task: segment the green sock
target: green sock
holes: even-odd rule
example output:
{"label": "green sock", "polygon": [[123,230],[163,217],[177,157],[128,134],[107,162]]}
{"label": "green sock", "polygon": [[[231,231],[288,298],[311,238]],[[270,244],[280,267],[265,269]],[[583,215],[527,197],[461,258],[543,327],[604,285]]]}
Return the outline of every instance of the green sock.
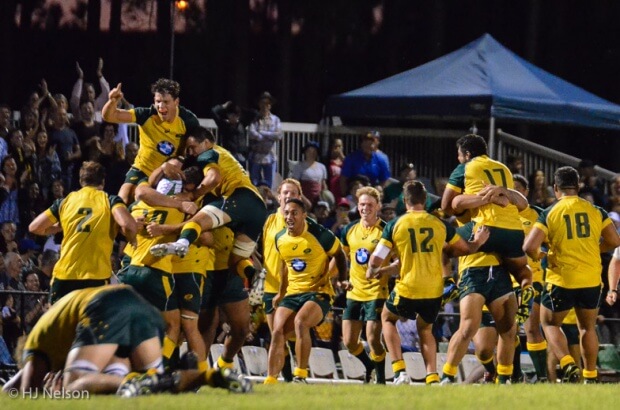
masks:
{"label": "green sock", "polygon": [[385,357],[383,360],[379,361],[375,361],[374,364],[376,375],[376,383],[379,384],[386,384],[385,367]]}
{"label": "green sock", "polygon": [[538,380],[547,378],[547,369],[546,365],[547,359],[547,353],[546,348],[545,350],[529,351],[529,354],[532,360],[537,376]]}

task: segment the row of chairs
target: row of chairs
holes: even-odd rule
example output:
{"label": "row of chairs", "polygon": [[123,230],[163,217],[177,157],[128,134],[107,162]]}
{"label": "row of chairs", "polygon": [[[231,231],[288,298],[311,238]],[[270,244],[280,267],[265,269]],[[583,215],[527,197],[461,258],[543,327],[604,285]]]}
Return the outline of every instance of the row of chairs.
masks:
{"label": "row of chairs", "polygon": [[[366,375],[366,370],[362,362],[346,350],[339,350],[338,355],[340,363],[340,370],[337,365],[332,350],[319,347],[312,347],[309,361],[309,383],[363,383]],[[268,352],[264,347],[254,346],[243,346],[241,352],[243,359],[243,364],[237,355],[234,359],[234,369],[243,374],[251,380],[259,382],[266,378],[268,367]],[[426,369],[421,353],[417,352],[404,352],[403,357],[407,368],[407,372],[413,383],[425,383]],[[475,355],[467,354],[461,363],[457,377],[458,381],[465,380],[468,374],[480,365]],[[210,360],[213,364],[223,351],[223,344],[213,344],[210,349]],[[387,353],[385,363],[386,380],[391,381],[394,377],[389,353]],[[447,353],[437,353],[437,368],[440,373],[446,361]]]}

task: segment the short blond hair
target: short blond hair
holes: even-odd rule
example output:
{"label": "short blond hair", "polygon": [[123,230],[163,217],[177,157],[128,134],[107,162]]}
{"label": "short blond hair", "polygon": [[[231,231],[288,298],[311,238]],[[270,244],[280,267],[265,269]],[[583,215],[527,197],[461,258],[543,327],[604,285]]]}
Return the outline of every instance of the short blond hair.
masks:
{"label": "short blond hair", "polygon": [[291,178],[287,178],[283,180],[282,180],[277,189],[277,193],[280,194],[282,186],[286,184],[291,184],[296,186],[298,190],[300,197],[303,193],[302,188],[300,183],[298,180]]}
{"label": "short blond hair", "polygon": [[381,195],[377,189],[373,187],[362,187],[357,190],[355,194],[357,199],[359,200],[362,195],[367,195],[372,197],[376,199],[377,203],[381,203]]}

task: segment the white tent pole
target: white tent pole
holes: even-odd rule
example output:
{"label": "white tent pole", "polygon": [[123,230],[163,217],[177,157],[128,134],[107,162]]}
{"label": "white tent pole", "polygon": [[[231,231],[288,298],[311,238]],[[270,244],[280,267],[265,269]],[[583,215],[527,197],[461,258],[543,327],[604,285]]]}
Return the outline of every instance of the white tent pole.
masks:
{"label": "white tent pole", "polygon": [[492,158],[496,158],[495,145],[496,145],[495,140],[495,119],[494,117],[490,117],[489,130],[489,144],[488,142],[489,150],[489,156]]}

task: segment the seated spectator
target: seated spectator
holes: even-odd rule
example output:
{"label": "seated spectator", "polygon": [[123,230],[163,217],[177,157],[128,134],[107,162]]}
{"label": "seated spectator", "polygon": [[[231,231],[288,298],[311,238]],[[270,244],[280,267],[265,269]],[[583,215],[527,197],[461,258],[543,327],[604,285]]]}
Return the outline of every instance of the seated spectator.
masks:
{"label": "seated spectator", "polygon": [[[12,111],[10,107],[6,104],[0,104],[0,139],[7,141],[9,133],[13,128],[11,121],[12,121]],[[0,155],[2,155],[2,151],[0,148]],[[6,155],[6,152],[3,154]]]}
{"label": "seated spectator", "polygon": [[18,313],[14,306],[15,297],[11,294],[4,294],[0,296],[2,316],[2,335],[12,357],[15,357],[15,351],[17,346],[18,340],[21,335],[21,321]]}
{"label": "seated spectator", "polygon": [[[50,305],[47,298],[41,295],[25,295],[24,300],[24,326],[27,334],[28,334],[42,315],[49,309]],[[23,276],[23,282],[27,291],[34,292],[41,292],[38,276],[33,270],[26,272]]]}
{"label": "seated spectator", "polygon": [[376,141],[374,135],[370,133],[362,137],[361,144],[359,149],[347,155],[344,160],[341,176],[341,192],[348,192],[347,188],[350,183],[350,179],[359,175],[364,175],[369,179],[371,185],[382,185],[385,187],[391,177],[389,165],[383,157],[375,151],[376,145]]}
{"label": "seated spectator", "polygon": [[16,237],[17,228],[16,224],[12,221],[8,220],[1,223],[0,226],[0,253],[5,254],[8,252],[18,252],[18,244],[15,237]]}
{"label": "seated spectator", "polygon": [[23,272],[33,271],[37,268],[38,264],[38,254],[41,250],[41,246],[37,244],[34,240],[26,237],[19,241],[19,247],[18,247],[23,263]]}
{"label": "seated spectator", "polygon": [[18,225],[20,221],[19,206],[18,196],[21,184],[17,172],[17,164],[12,155],[7,155],[1,163],[0,167],[4,176],[4,181],[0,185],[0,221],[12,221]]}
{"label": "seated spectator", "polygon": [[37,215],[47,209],[44,207],[45,201],[40,191],[38,182],[32,181],[19,192],[20,227],[27,227]]}
{"label": "seated spectator", "polygon": [[296,164],[291,171],[290,177],[300,181],[304,195],[314,206],[320,199],[321,191],[327,190],[327,170],[324,164],[320,162],[319,154],[320,152],[320,147],[318,143],[313,141],[308,141],[302,149],[304,159]]}
{"label": "seated spectator", "polygon": [[39,267],[34,269],[39,278],[40,287],[41,291],[49,292],[50,288],[50,284],[54,267],[59,258],[59,252],[49,249],[42,252],[39,256]]}

